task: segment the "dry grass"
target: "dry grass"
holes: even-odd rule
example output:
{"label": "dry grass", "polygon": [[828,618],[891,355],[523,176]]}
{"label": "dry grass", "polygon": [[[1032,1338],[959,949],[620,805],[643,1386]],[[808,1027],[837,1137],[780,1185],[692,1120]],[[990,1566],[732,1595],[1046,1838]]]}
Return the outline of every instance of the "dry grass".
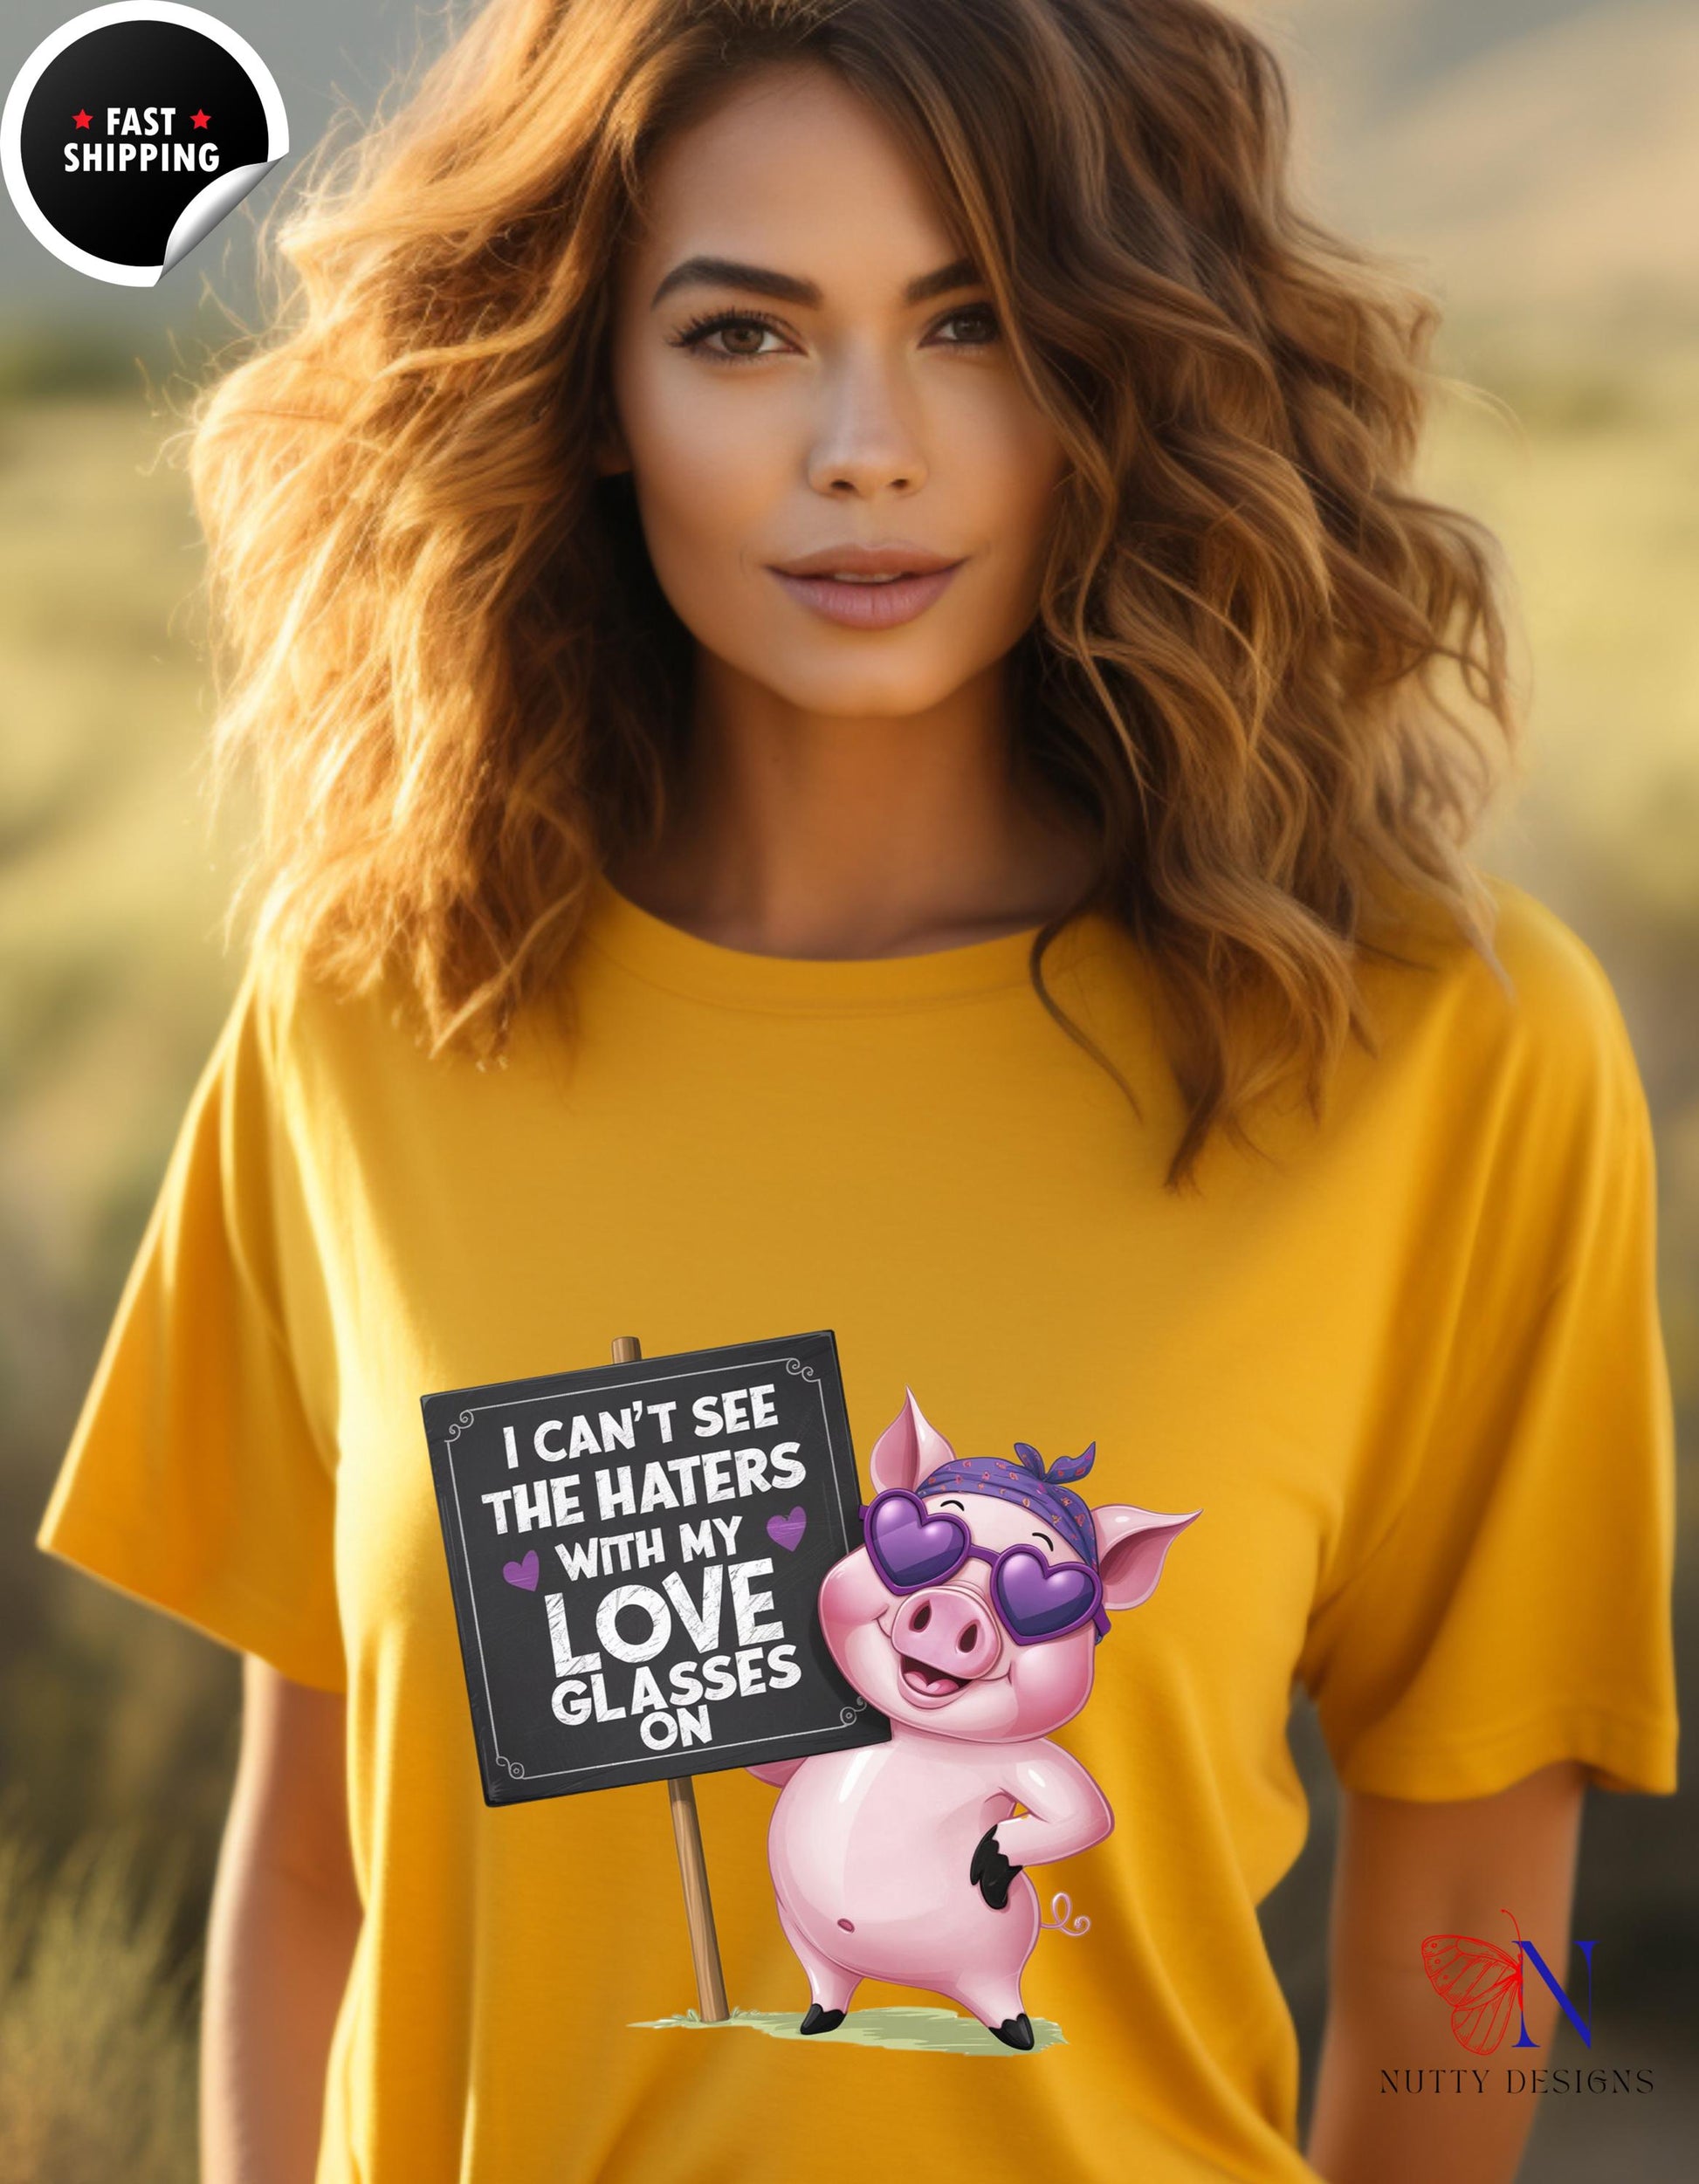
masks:
{"label": "dry grass", "polygon": [[1424,483],[1488,520],[1503,539],[1520,595],[1536,763],[1528,792],[1503,834],[1501,863],[1561,894],[1564,868],[1578,860],[1605,872],[1650,921],[1699,925],[1699,344],[1675,342],[1641,354],[1568,355],[1555,335],[1510,347],[1486,340],[1463,361],[1511,413],[1466,400],[1448,403],[1431,442]]}
{"label": "dry grass", "polygon": [[144,1883],[122,1838],[85,1838],[50,1876],[18,1832],[0,1833],[0,2184],[186,2184],[194,2175],[196,2075],[193,2016],[187,1973],[170,1962],[174,1890],[156,1876]]}

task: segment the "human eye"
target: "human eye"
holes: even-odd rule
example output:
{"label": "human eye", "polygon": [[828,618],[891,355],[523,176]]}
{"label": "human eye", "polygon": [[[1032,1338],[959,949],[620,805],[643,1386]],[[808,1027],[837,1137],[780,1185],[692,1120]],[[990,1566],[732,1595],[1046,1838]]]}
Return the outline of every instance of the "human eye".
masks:
{"label": "human eye", "polygon": [[976,336],[945,341],[944,345],[966,348],[987,347],[1001,338],[1001,332],[994,308],[987,302],[956,307],[936,323],[934,331],[966,321],[980,328]]}
{"label": "human eye", "polygon": [[720,363],[750,361],[776,352],[758,348],[731,348],[711,346],[711,336],[753,329],[758,336],[769,331],[778,336],[781,331],[776,321],[764,313],[746,310],[724,311],[702,314],[686,323],[671,340],[671,345],[698,353]]}

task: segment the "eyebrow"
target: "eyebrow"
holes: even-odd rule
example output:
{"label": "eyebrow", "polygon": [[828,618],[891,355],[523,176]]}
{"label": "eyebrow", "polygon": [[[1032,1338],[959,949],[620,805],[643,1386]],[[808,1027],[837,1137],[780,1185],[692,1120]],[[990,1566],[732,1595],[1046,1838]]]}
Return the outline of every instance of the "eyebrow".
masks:
{"label": "eyebrow", "polygon": [[[697,255],[682,261],[663,278],[651,299],[651,310],[671,293],[687,285],[713,285],[741,288],[805,306],[817,309],[823,300],[822,292],[815,282],[771,269],[713,256]],[[902,302],[912,306],[962,288],[983,285],[972,259],[962,258],[910,281],[902,292]]]}

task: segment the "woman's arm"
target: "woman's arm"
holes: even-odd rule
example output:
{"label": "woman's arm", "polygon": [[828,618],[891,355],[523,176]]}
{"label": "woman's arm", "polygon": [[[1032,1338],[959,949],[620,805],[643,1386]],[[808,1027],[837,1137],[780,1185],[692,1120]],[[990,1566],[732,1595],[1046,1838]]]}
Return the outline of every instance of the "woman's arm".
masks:
{"label": "woman's arm", "polygon": [[[1428,2184],[1437,2174],[1451,2184],[1510,2184],[1536,2109],[1530,2094],[1506,2091],[1507,2065],[1545,2064],[1558,2004],[1531,1965],[1524,1985],[1530,2049],[1511,2050],[1519,2021],[1513,2013],[1505,2041],[1492,2055],[1471,2055],[1452,2036],[1448,2005],[1427,1982],[1420,1950],[1425,1935],[1456,1932],[1486,1939],[1517,1954],[1504,1906],[1568,1990],[1572,1888],[1586,1774],[1575,1762],[1552,1765],[1491,1797],[1434,1804],[1345,1792],[1333,1895],[1329,2005],[1307,2158],[1329,2184]],[[1445,2071],[1444,2091],[1383,2091],[1381,2071]]]}
{"label": "woman's arm", "polygon": [[209,1921],[202,2027],[202,2184],[310,2184],[315,2170],[329,2042],[362,1918],[348,1844],[344,1758],[345,1703],[341,1697],[295,1684],[253,1656],[244,1656],[242,1743]]}

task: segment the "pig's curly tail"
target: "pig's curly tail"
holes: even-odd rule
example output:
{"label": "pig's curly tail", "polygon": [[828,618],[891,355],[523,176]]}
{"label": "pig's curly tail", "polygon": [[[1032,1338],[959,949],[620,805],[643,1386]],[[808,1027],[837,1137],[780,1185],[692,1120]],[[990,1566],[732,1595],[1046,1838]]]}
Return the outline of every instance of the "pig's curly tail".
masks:
{"label": "pig's curly tail", "polygon": [[1052,1920],[1040,1919],[1040,1931],[1056,1931],[1072,1938],[1080,1938],[1090,1930],[1091,1922],[1084,1913],[1074,1915],[1070,1898],[1066,1892],[1056,1892],[1051,1901]]}

